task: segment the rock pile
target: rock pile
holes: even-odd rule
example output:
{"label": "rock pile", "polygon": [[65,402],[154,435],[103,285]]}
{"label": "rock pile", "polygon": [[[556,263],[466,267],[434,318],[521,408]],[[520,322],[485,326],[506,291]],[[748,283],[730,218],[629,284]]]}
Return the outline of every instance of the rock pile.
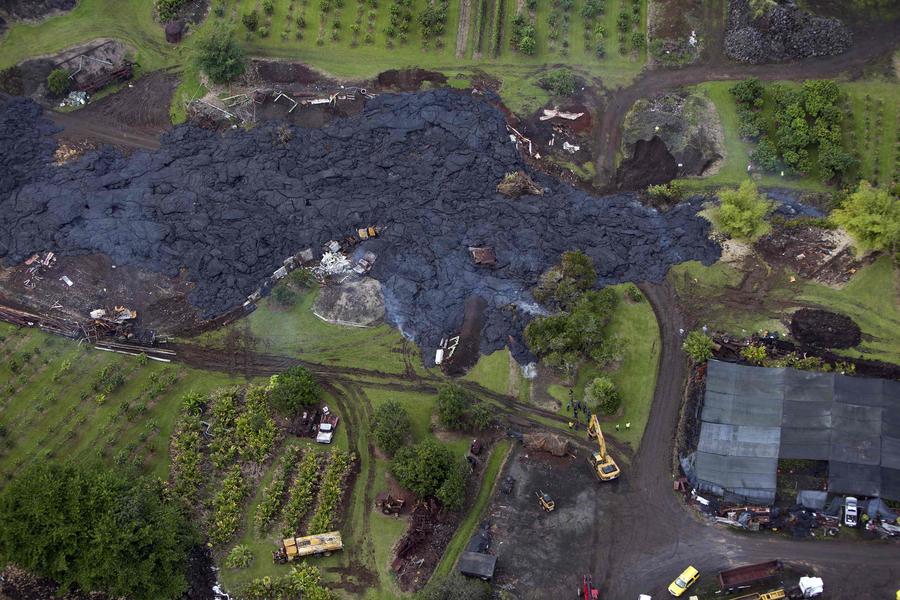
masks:
{"label": "rock pile", "polygon": [[[708,223],[695,215],[696,206],[685,204],[664,214],[642,207],[631,194],[596,198],[543,175],[529,174],[546,192],[512,201],[495,191],[506,173],[527,169],[508,135],[502,114],[491,104],[468,94],[445,89],[416,94],[383,95],[370,102],[363,114],[337,121],[325,129],[299,129],[285,142],[274,125],[219,134],[184,125],[164,136],[159,151],[123,156],[108,147],[61,166],[52,166],[52,128],[34,104],[20,99],[0,105],[0,256],[14,264],[42,249],[67,254],[105,253],[115,262],[176,276],[183,268],[196,284],[190,300],[208,317],[238,306],[286,257],[308,246],[318,250],[328,239],[340,239],[362,226],[378,225],[384,233],[362,245],[379,256],[370,275],[383,284],[387,320],[427,349],[460,327],[466,298],[476,294],[488,301],[480,351],[491,352],[520,337],[522,325],[540,311],[527,291],[564,250],[582,248],[593,258],[600,274],[598,284],[662,279],[670,265],[688,260],[715,261],[720,249],[707,238]],[[492,245],[498,260],[494,268],[473,265],[468,246]],[[523,344],[513,344],[520,357],[526,356]]]}
{"label": "rock pile", "polygon": [[817,56],[826,56],[840,54],[848,50],[852,43],[852,32],[838,19],[815,16],[799,8],[791,1],[778,5],[759,18],[754,18],[748,0],[730,0],[727,34],[725,40],[726,55],[735,60],[757,64],[788,61]]}

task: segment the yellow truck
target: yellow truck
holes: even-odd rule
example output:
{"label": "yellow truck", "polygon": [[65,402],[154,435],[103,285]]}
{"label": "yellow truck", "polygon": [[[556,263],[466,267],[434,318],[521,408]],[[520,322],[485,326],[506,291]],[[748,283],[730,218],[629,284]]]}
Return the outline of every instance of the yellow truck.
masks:
{"label": "yellow truck", "polygon": [[273,557],[276,563],[282,563],[291,562],[307,556],[323,555],[328,556],[333,552],[344,549],[340,532],[334,531],[315,535],[286,538],[281,541],[281,547],[273,552]]}

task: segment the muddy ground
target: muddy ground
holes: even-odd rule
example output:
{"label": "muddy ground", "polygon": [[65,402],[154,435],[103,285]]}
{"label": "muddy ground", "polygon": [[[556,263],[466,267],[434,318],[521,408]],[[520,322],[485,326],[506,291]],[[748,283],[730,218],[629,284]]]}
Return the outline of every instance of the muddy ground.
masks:
{"label": "muddy ground", "polygon": [[172,127],[169,109],[172,97],[178,85],[178,76],[157,70],[126,85],[117,93],[106,96],[78,110],[78,117],[90,120],[101,120],[113,126],[119,125],[129,127],[150,134],[158,135]]}
{"label": "muddy ground", "polygon": [[31,21],[41,19],[72,10],[75,6],[77,0],[0,0],[0,17],[5,17],[7,21],[26,20]]}
{"label": "muddy ground", "polygon": [[[580,449],[577,458],[566,457],[558,458],[547,453],[528,451],[519,444],[513,451],[499,477],[501,483],[509,476],[516,480],[509,495],[498,491],[486,513],[492,536],[492,553],[498,556],[495,584],[520,599],[572,598],[582,575],[591,572],[591,550],[608,530],[607,515],[621,481],[602,487],[591,472],[586,461],[587,452]],[[551,494],[557,509],[548,513],[541,509],[535,494],[541,491]]]}

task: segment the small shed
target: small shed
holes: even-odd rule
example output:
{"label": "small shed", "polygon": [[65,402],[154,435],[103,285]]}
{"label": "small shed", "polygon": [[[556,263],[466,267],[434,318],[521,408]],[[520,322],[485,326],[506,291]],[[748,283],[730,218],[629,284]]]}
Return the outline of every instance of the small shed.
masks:
{"label": "small shed", "polygon": [[493,266],[496,264],[496,255],[494,249],[488,246],[484,246],[482,247],[469,247],[470,253],[476,265]]}
{"label": "small shed", "polygon": [[166,23],[164,28],[166,40],[169,43],[176,44],[182,41],[185,26],[183,22],[179,20],[175,20]]}
{"label": "small shed", "polygon": [[459,560],[458,568],[460,573],[466,576],[478,578],[489,582],[493,577],[496,565],[497,557],[492,555],[476,552],[463,552]]}

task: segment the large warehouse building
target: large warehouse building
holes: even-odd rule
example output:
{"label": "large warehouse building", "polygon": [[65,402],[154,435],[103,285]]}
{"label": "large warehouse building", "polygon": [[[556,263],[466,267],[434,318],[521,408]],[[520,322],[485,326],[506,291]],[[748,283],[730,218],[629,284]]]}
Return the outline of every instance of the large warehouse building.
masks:
{"label": "large warehouse building", "polygon": [[775,496],[778,459],[804,459],[828,461],[828,489],[830,493],[877,497],[900,501],[900,382],[784,368],[765,368],[710,361],[701,420],[701,431],[694,463],[694,474],[699,488],[719,495],[735,497],[754,502],[773,503]]}

